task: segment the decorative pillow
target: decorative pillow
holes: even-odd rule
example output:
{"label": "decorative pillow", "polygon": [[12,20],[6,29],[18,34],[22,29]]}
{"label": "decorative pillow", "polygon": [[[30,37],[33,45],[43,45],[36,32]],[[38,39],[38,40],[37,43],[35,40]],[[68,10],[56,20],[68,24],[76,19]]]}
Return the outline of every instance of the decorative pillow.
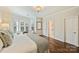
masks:
{"label": "decorative pillow", "polygon": [[8,30],[6,32],[12,39],[14,37],[12,32]]}
{"label": "decorative pillow", "polygon": [[5,34],[7,33],[0,32],[0,36],[3,43],[3,47],[7,47],[11,45],[12,43],[12,41],[9,35]]}
{"label": "decorative pillow", "polygon": [[3,47],[3,43],[1,39],[1,36],[0,39],[0,52]]}

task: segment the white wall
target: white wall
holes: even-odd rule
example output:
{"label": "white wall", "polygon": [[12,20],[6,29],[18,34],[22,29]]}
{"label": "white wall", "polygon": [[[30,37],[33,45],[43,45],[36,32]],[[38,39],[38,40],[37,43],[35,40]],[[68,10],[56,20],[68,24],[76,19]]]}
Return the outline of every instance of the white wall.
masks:
{"label": "white wall", "polygon": [[47,18],[43,18],[43,35],[48,36],[48,22]]}
{"label": "white wall", "polygon": [[33,25],[34,27],[34,32],[36,32],[36,17],[34,16],[30,18],[31,24],[30,25],[30,29]]}
{"label": "white wall", "polygon": [[55,39],[57,39],[61,41],[64,41],[64,18],[61,16],[55,16],[55,20],[54,18],[55,22],[55,31],[54,29],[55,33]]}
{"label": "white wall", "polygon": [[[64,21],[66,18],[67,17],[74,16],[78,16],[79,14],[79,8],[77,7],[78,8],[73,8],[66,10],[61,11],[54,14],[52,14],[52,13],[46,16],[44,16],[43,25],[44,28],[43,29],[44,33],[43,31],[43,35],[47,36],[48,32],[47,33],[48,29],[47,30],[48,26],[47,28],[47,22],[49,19],[50,17],[53,21],[54,20],[55,29],[54,30],[54,34],[56,39],[64,42]],[[76,41],[75,43],[77,43]],[[51,30],[51,32],[52,32],[52,31]],[[72,38],[71,37],[71,39],[72,39]]]}

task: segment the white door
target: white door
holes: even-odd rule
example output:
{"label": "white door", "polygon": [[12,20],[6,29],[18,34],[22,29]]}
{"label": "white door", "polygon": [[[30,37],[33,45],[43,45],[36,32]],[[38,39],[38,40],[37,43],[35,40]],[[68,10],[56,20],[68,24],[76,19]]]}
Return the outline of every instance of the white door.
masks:
{"label": "white door", "polygon": [[49,37],[54,38],[54,21],[52,20],[48,20],[48,33]]}
{"label": "white door", "polygon": [[66,32],[65,30],[66,36],[66,42],[67,42],[74,45],[78,46],[78,17],[76,16],[72,16],[65,19],[65,28]]}

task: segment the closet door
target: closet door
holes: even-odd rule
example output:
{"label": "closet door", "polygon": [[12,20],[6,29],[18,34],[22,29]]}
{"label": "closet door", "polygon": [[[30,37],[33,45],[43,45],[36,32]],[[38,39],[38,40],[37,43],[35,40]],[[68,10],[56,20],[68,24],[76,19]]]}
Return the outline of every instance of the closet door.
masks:
{"label": "closet door", "polygon": [[66,42],[74,45],[78,46],[78,17],[76,16],[72,16],[65,19],[65,30],[66,38]]}

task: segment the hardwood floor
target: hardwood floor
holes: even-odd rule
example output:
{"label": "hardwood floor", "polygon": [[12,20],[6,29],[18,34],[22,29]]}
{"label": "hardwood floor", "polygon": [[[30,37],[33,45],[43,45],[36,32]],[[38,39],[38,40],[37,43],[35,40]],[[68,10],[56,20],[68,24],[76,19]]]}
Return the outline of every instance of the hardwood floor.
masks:
{"label": "hardwood floor", "polygon": [[49,47],[48,48],[50,53],[78,53],[79,52],[79,48],[74,45],[68,43],[62,42],[58,40],[51,38],[49,38],[43,35],[39,35],[41,36],[47,39],[48,39]]}

